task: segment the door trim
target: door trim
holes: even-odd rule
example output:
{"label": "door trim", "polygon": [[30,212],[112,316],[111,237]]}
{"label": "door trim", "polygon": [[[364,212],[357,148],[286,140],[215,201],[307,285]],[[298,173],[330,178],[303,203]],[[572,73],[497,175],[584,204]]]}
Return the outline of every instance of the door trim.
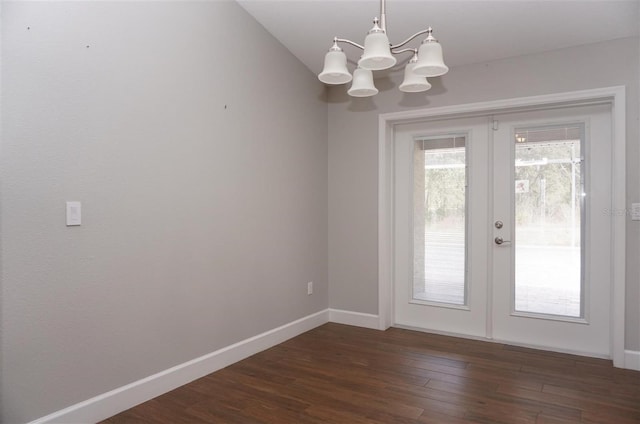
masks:
{"label": "door trim", "polygon": [[[603,88],[484,102],[417,110],[379,114],[378,158],[378,267],[379,329],[384,330],[393,325],[393,256],[394,252],[393,229],[393,153],[394,125],[447,118],[497,114],[520,111],[560,108],[590,104],[610,104],[612,108],[613,149],[612,154],[612,190],[613,196],[612,205],[613,211],[623,211],[626,207],[626,180],[625,157],[626,131],[625,86],[617,86]],[[626,275],[625,240],[626,215],[621,213],[611,213],[612,260],[611,281],[613,282],[611,296],[611,350],[614,367],[625,368],[624,334],[625,328],[625,279]]]}

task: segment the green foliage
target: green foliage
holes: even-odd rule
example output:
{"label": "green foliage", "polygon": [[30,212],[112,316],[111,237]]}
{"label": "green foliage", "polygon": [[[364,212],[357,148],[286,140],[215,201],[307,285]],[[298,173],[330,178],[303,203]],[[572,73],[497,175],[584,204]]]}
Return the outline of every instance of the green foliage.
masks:
{"label": "green foliage", "polygon": [[465,211],[465,168],[443,168],[441,169],[430,169],[425,171],[425,196],[427,208],[427,215],[426,213],[427,224],[445,220],[457,222],[464,221]]}
{"label": "green foliage", "polygon": [[[571,238],[572,216],[578,220],[574,223],[579,226],[581,192],[581,165],[576,161],[572,172],[572,160],[580,157],[580,145],[578,141],[563,141],[552,143],[530,143],[516,146],[516,155],[515,180],[524,180],[528,182],[528,192],[515,193],[516,211],[516,223],[520,233],[543,234],[547,241],[553,244],[566,244]],[[465,152],[463,148],[428,151],[425,155],[425,201],[426,213],[425,217],[427,228],[435,227],[452,229],[464,225],[465,215]],[[572,175],[575,180],[575,211],[572,210]],[[558,238],[554,241],[549,239],[549,230]]]}
{"label": "green foliage", "polygon": [[[553,163],[554,160],[563,161],[570,161],[572,157],[572,146],[576,150],[573,154],[579,156],[579,143],[558,143],[548,145],[533,145],[517,146],[516,153],[516,160],[524,164],[530,163],[530,165],[516,166],[515,179],[529,181],[529,192],[515,194],[516,206],[516,222],[520,225],[550,223],[565,223],[571,221],[572,205],[572,163]],[[574,170],[576,204],[579,208],[580,192],[580,167],[578,162]],[[539,164],[545,160],[552,163]]]}

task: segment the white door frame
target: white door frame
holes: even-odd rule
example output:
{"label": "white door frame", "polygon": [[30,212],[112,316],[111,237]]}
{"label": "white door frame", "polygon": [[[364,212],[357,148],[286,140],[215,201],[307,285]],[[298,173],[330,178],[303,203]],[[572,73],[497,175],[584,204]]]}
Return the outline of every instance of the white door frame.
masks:
{"label": "white door frame", "polygon": [[[384,330],[393,325],[393,254],[394,250],[393,231],[393,152],[394,126],[398,124],[446,118],[496,114],[508,112],[546,109],[597,103],[609,103],[612,107],[613,148],[612,155],[612,212],[626,210],[626,180],[625,157],[626,136],[625,123],[625,86],[616,86],[596,89],[484,102],[383,114],[379,115],[379,166],[378,193],[378,247],[379,329]],[[616,367],[625,368],[624,336],[625,326],[625,239],[626,213],[611,213],[612,261],[611,279],[613,283],[611,297],[611,348],[613,363]]]}

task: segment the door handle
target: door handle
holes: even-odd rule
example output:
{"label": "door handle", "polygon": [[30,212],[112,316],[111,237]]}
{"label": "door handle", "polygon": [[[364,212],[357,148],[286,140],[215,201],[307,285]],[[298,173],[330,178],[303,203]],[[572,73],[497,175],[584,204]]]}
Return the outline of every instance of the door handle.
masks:
{"label": "door handle", "polygon": [[509,244],[512,242],[509,240],[505,240],[501,237],[497,236],[499,237],[495,237],[494,242],[498,245],[503,245],[505,243]]}

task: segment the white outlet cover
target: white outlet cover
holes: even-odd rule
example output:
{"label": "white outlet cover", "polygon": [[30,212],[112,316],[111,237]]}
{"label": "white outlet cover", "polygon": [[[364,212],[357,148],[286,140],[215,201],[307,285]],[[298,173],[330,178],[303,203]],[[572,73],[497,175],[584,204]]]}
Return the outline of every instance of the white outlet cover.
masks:
{"label": "white outlet cover", "polygon": [[640,203],[634,203],[630,206],[632,206],[631,211],[631,219],[634,221],[640,221]]}
{"label": "white outlet cover", "polygon": [[66,201],[66,226],[77,226],[81,225],[81,202],[77,201]]}

